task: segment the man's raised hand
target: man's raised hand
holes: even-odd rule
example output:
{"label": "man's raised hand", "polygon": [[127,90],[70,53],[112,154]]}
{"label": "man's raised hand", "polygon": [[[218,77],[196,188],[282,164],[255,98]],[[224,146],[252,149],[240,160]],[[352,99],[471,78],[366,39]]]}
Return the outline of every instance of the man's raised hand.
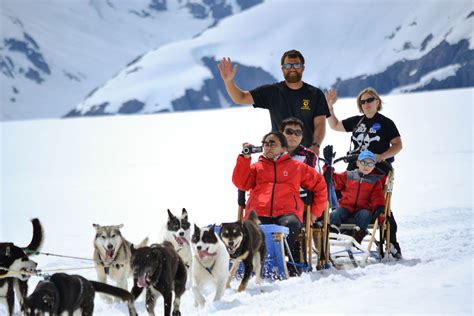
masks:
{"label": "man's raised hand", "polygon": [[235,76],[238,65],[232,65],[231,61],[229,57],[227,58],[223,57],[218,65],[218,69],[219,69],[221,77],[226,82],[233,80],[234,76]]}

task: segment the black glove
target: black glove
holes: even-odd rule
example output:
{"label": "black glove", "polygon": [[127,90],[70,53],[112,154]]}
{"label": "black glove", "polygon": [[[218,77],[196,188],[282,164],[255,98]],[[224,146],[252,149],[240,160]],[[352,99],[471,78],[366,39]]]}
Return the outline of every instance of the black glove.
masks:
{"label": "black glove", "polygon": [[379,206],[377,206],[374,210],[373,214],[374,218],[377,218],[384,213],[385,207],[381,205]]}
{"label": "black glove", "polygon": [[312,228],[322,228],[323,226],[322,218],[317,218],[312,224]]}
{"label": "black glove", "polygon": [[333,159],[335,156],[335,152],[333,152],[333,146],[331,145],[327,145],[323,150],[323,154],[325,162],[328,165],[332,165]]}

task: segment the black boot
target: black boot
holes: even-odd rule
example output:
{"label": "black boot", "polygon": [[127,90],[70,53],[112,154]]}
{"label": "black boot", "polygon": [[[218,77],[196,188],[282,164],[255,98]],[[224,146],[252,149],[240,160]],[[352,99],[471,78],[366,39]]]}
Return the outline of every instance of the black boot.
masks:
{"label": "black boot", "polygon": [[391,254],[394,258],[398,260],[402,259],[402,256],[401,249],[398,242],[394,241],[390,243],[392,244],[391,245],[390,250]]}
{"label": "black boot", "polygon": [[361,243],[364,238],[367,234],[367,232],[362,230],[357,226],[355,226],[353,230],[352,237],[359,243]]}
{"label": "black boot", "polygon": [[337,234],[340,234],[340,230],[339,227],[333,224],[331,224],[329,228],[329,232]]}

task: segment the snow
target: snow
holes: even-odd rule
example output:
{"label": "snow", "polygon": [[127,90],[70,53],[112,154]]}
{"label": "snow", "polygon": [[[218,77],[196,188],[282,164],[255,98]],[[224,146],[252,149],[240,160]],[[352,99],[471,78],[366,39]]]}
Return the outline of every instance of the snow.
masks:
{"label": "snow", "polygon": [[397,94],[398,93],[404,93],[415,90],[415,89],[420,88],[428,84],[434,80],[441,81],[451,76],[455,76],[457,71],[462,65],[458,64],[454,64],[436,70],[429,73],[425,75],[420,78],[419,82],[410,85],[404,86],[394,89],[391,93]]}
{"label": "snow", "polygon": [[[267,111],[248,107],[229,109],[141,116],[89,118],[0,123],[1,143],[0,240],[26,245],[31,237],[30,218],[39,217],[45,228],[44,252],[88,258],[92,258],[94,230],[92,224],[124,224],[123,235],[132,242],[139,242],[146,236],[156,242],[159,229],[165,220],[167,207],[176,212],[186,206],[191,221],[201,225],[230,221],[236,218],[236,190],[231,181],[231,174],[242,143],[246,141],[258,143],[270,127]],[[181,305],[183,315],[279,315],[298,314],[447,315],[472,315],[474,311],[473,298],[473,184],[473,88],[399,95],[383,96],[384,106],[382,113],[395,121],[402,136],[404,149],[395,159],[396,172],[392,205],[399,228],[399,239],[406,262],[402,264],[376,264],[344,271],[328,270],[308,273],[299,278],[256,285],[253,278],[246,293],[236,293],[237,281],[232,282],[233,290],[227,290],[221,303],[210,302],[201,310],[194,309],[192,291],[185,292]],[[90,268],[71,272],[97,279],[89,261],[40,255],[35,258],[42,270],[65,268]],[[325,144],[333,144],[339,157],[345,153],[349,144],[349,134],[333,132],[328,126]],[[97,296],[95,315],[127,315],[126,305],[121,304],[107,305]],[[354,98],[339,100],[334,108],[340,119],[358,114]],[[136,303],[139,314],[146,313],[142,295]],[[33,277],[29,283],[31,292],[39,278]],[[162,300],[156,306],[156,313],[162,313]]]}
{"label": "snow", "polygon": [[[212,18],[202,19],[194,19],[188,10],[176,1],[167,1],[168,11],[157,11],[149,9],[150,0],[121,1],[51,0],[33,1],[29,0],[2,0],[0,9],[2,38],[13,38],[23,39],[23,31],[34,38],[51,71],[51,75],[45,75],[45,82],[38,84],[16,73],[16,78],[2,77],[2,103],[9,104],[2,109],[1,119],[50,118],[64,116],[86,97],[91,91],[111,78],[138,56],[167,43],[194,36],[214,23]],[[9,53],[13,57],[17,73],[19,68],[27,69],[32,66],[23,55],[18,53]],[[11,85],[15,86],[21,93],[15,95],[16,103],[10,104]],[[65,72],[78,76],[80,80],[70,80],[65,76]],[[132,12],[141,12],[147,10],[151,16],[142,17]]]}

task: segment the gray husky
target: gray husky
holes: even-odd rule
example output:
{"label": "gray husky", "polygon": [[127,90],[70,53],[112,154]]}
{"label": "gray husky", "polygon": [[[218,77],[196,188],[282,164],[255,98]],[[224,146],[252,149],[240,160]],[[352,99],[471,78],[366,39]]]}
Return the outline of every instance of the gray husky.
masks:
{"label": "gray husky", "polygon": [[[127,282],[128,278],[132,276],[132,270],[130,265],[131,255],[131,248],[132,244],[123,237],[120,230],[124,225],[101,226],[97,224],[93,224],[93,226],[96,230],[96,234],[94,240],[94,253],[93,258],[96,268],[98,282],[107,283],[107,277],[115,281],[117,286],[128,291]],[[148,237],[135,247],[139,248],[147,245]],[[106,302],[111,303],[111,298],[102,294],[101,296]]]}

